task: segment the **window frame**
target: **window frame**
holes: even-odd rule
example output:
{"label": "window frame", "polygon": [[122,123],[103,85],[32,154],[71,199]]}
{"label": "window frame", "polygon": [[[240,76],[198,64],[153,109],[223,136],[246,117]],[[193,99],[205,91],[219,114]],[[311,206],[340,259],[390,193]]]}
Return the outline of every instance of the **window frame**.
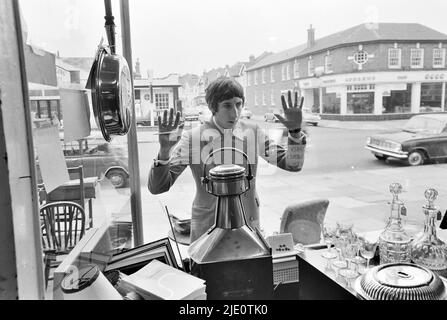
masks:
{"label": "window frame", "polygon": [[[333,56],[329,54],[325,56],[325,59],[324,64],[325,62],[324,69],[326,74],[333,73],[333,68],[332,70],[333,65],[332,60],[333,60]],[[330,65],[330,69],[329,67]]]}
{"label": "window frame", "polygon": [[[410,55],[410,67],[413,69],[422,69],[424,66],[424,48],[411,48]],[[416,60],[414,59],[419,59],[420,63],[417,65],[413,63]],[[419,57],[415,57],[415,53],[419,51],[420,55]]]}
{"label": "window frame", "polygon": [[[432,62],[433,68],[445,68],[445,63],[446,49],[444,48],[433,48],[433,58]],[[435,64],[435,60],[437,59],[441,59],[442,63],[440,64]],[[435,54],[435,52],[440,52],[440,57],[436,57]]]}
{"label": "window frame", "polygon": [[299,70],[300,63],[299,63],[297,58],[296,60],[295,58],[294,63],[293,69],[294,79],[298,79],[300,77]]}
{"label": "window frame", "polygon": [[314,60],[311,58],[309,58],[308,63],[308,76],[314,76],[315,74],[315,69]]}
{"label": "window frame", "polygon": [[265,84],[266,82],[265,68],[262,68],[261,73],[261,80],[262,84]]}
{"label": "window frame", "polygon": [[[155,105],[156,109],[162,110],[166,110],[169,109],[169,93],[165,93],[163,92],[161,93],[155,93]],[[166,100],[168,101],[164,101],[164,98],[168,99]],[[166,103],[166,105],[163,104]]]}
{"label": "window frame", "polygon": [[[391,69],[400,69],[402,65],[402,52],[401,48],[389,48],[388,51],[388,68]],[[398,63],[396,65],[392,65],[391,63],[392,59],[397,59]],[[393,52],[397,52],[397,57],[392,57],[392,54]]]}
{"label": "window frame", "polygon": [[275,82],[274,73],[274,66],[270,66],[270,82],[273,83]]}

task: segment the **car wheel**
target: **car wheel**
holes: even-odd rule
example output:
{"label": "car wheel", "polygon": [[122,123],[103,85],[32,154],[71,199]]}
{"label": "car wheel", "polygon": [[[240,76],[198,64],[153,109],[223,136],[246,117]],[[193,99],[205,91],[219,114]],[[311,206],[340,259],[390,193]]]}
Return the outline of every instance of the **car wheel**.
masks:
{"label": "car wheel", "polygon": [[409,155],[407,161],[409,165],[414,166],[422,165],[424,162],[424,156],[422,152],[418,151],[412,151]]}
{"label": "car wheel", "polygon": [[384,161],[389,157],[385,155],[374,154],[374,155],[378,160],[382,160]]}
{"label": "car wheel", "polygon": [[115,188],[121,188],[125,186],[127,182],[127,177],[126,173],[120,170],[114,169],[108,172],[106,176],[110,181]]}

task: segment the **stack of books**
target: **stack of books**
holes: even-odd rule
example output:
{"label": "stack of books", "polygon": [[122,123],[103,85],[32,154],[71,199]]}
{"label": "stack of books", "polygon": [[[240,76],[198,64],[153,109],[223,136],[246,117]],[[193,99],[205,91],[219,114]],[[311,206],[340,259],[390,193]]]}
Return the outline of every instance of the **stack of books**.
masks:
{"label": "stack of books", "polygon": [[205,281],[157,260],[153,260],[136,272],[129,275],[123,275],[120,283],[120,287],[126,290],[135,292],[147,300],[206,300],[206,288]]}

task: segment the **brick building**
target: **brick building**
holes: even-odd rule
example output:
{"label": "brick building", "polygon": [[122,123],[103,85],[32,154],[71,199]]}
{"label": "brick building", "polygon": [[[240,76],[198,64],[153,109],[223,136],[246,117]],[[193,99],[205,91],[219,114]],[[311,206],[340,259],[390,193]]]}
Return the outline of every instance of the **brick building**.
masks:
{"label": "brick building", "polygon": [[447,80],[446,59],[447,35],[419,24],[411,23],[380,23],[378,24],[362,24],[340,32],[315,40],[315,31],[311,26],[308,30],[308,43],[268,56],[247,69],[246,103],[255,114],[262,115],[271,107],[281,108],[280,94],[288,90],[298,90],[305,99],[305,106],[321,114],[323,118],[348,120],[406,118],[415,113],[426,112],[446,112],[445,84]]}

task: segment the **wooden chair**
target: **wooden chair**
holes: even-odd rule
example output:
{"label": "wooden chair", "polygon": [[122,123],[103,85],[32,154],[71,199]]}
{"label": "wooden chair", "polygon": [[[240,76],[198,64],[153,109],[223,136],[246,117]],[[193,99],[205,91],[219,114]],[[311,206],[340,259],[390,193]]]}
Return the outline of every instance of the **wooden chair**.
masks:
{"label": "wooden chair", "polygon": [[40,209],[40,214],[42,241],[44,256],[46,285],[48,282],[50,269],[59,265],[64,255],[68,254],[71,250],[85,234],[86,219],[84,210],[78,203],[67,201],[60,201],[58,202],[53,202],[43,205]]}
{"label": "wooden chair", "polygon": [[304,245],[314,244],[320,242],[321,232],[321,224],[323,223],[327,209],[330,201],[326,199],[315,199],[288,206],[282,215],[280,227],[280,233],[291,233],[295,244],[300,243]]}

